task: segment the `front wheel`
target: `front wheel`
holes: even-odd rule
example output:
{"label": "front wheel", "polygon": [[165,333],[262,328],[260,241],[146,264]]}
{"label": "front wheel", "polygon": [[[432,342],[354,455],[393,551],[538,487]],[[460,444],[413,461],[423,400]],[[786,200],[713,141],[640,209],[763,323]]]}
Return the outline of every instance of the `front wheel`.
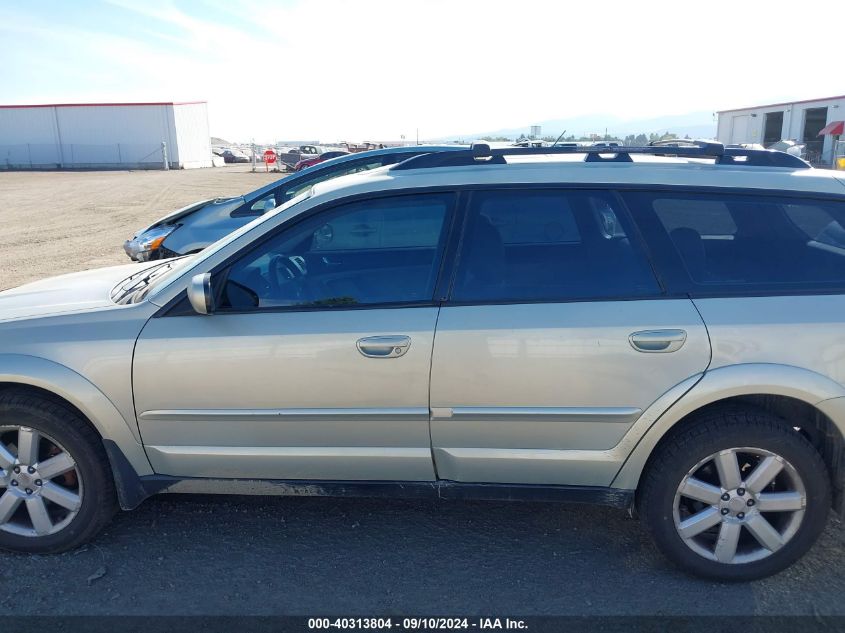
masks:
{"label": "front wheel", "polygon": [[89,540],[109,521],[116,508],[116,495],[105,451],[98,435],[76,412],[58,403],[27,393],[6,392],[0,395],[0,548],[23,552],[53,553],[71,549]]}
{"label": "front wheel", "polygon": [[825,466],[818,452],[800,433],[768,413],[753,410],[727,409],[704,413],[660,447],[652,459],[641,488],[640,507],[644,519],[658,547],[672,561],[684,569],[698,575],[719,580],[751,580],[782,571],[809,550],[825,526],[831,502],[829,481]]}

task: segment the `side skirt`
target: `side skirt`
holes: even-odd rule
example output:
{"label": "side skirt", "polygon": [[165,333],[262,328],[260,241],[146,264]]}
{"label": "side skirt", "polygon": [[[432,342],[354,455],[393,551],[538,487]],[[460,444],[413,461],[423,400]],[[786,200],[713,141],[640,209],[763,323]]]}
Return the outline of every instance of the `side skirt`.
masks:
{"label": "side skirt", "polygon": [[150,496],[162,493],[213,494],[279,496],[396,498],[415,499],[520,501],[594,504],[626,509],[631,509],[635,491],[606,487],[485,483],[469,483],[446,480],[428,481],[342,481],[320,480],[275,480],[184,478],[161,475],[138,476],[114,442],[103,440],[110,461],[121,508],[131,511]]}
{"label": "side skirt", "polygon": [[464,500],[525,501],[598,504],[627,509],[632,505],[634,491],[596,487],[524,485],[480,483],[468,483],[440,480],[431,482],[397,481],[266,480],[219,479],[191,478],[184,479],[158,476],[140,477],[143,486],[150,489],[151,494],[162,493],[217,494],[315,497],[351,497]]}

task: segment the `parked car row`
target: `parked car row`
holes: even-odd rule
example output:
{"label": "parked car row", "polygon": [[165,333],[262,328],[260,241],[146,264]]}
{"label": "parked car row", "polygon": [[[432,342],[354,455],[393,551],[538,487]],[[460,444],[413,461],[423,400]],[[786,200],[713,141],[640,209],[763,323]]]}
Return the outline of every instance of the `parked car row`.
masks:
{"label": "parked car row", "polygon": [[313,145],[302,145],[297,147],[279,149],[275,151],[279,164],[289,170],[295,170],[296,165],[304,160],[311,159],[318,159],[324,152],[324,148]]}
{"label": "parked car row", "polygon": [[212,153],[223,158],[225,163],[247,163],[252,162],[252,153],[255,153],[256,162],[263,162],[266,151],[274,153],[280,169],[291,171],[298,171],[329,159],[353,153],[361,153],[365,151],[358,147],[343,150],[329,149],[314,145],[301,145],[296,147],[279,147],[246,151],[238,148],[213,148]]}
{"label": "parked car row", "polygon": [[247,163],[251,162],[251,158],[246,153],[239,149],[234,148],[230,149],[221,149],[213,148],[212,153],[223,158],[225,163],[229,164],[232,163]]}
{"label": "parked car row", "polygon": [[304,158],[295,164],[294,171],[301,171],[301,170],[331,159],[350,154],[351,152],[335,150],[330,151],[326,151],[315,157]]}

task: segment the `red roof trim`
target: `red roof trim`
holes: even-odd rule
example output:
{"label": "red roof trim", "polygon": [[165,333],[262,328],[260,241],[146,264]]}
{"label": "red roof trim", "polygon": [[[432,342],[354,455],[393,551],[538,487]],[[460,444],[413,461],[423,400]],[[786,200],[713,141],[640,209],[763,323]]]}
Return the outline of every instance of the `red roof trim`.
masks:
{"label": "red roof trim", "polygon": [[825,126],[818,134],[818,136],[832,135],[837,136],[842,135],[845,131],[845,121],[839,120],[841,121],[834,121]]}
{"label": "red roof trim", "polygon": [[739,108],[717,111],[717,114],[740,111],[753,110],[775,107],[801,104],[834,100],[845,99],[845,94],[837,96],[786,102]]}
{"label": "red roof trim", "polygon": [[138,102],[116,103],[67,103],[45,104],[17,105],[0,105],[0,109],[27,108],[41,108],[64,107],[92,107],[107,106],[111,107],[130,106],[169,106],[199,104],[206,104],[208,101],[183,101],[181,102]]}

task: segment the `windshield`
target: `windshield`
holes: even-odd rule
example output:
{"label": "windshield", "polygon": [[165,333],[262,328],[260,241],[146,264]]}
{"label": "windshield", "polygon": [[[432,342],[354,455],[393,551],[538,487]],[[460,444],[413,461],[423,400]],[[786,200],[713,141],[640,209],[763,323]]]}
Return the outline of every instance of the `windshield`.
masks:
{"label": "windshield", "polygon": [[[310,189],[230,233],[207,247],[199,253],[169,260],[161,265],[143,271],[128,279],[113,291],[112,299],[118,302],[117,294],[124,297],[123,303],[136,303],[150,296],[153,292],[164,288],[179,277],[179,273],[184,271],[188,265],[194,265],[209,258],[233,241],[269,220],[289,210],[310,197],[311,193]],[[122,291],[126,286],[131,289]],[[144,284],[144,277],[149,277]]]}

